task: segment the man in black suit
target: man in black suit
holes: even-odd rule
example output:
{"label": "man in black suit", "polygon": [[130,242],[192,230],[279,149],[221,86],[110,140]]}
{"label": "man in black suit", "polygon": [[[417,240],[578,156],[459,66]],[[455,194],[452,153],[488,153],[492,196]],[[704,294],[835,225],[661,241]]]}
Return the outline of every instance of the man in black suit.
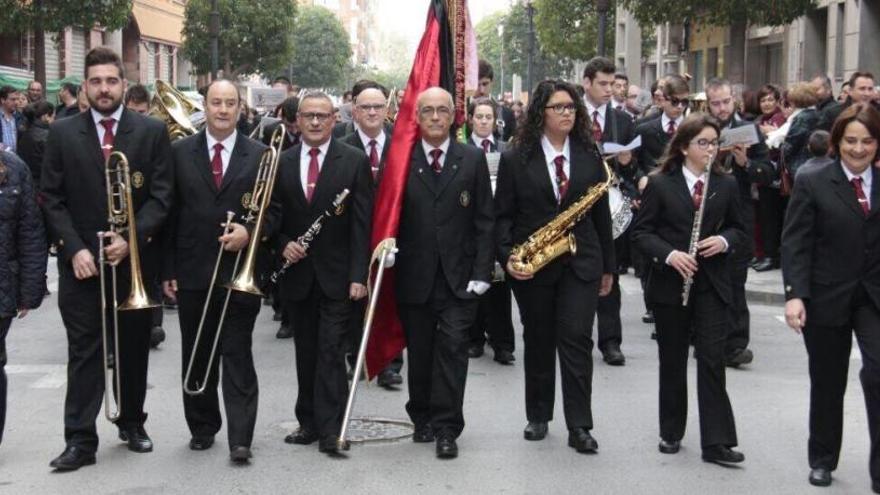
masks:
{"label": "man in black suit", "polygon": [[[750,318],[745,291],[749,262],[753,255],[754,247],[754,202],[751,196],[752,184],[768,186],[774,181],[774,170],[769,158],[769,151],[763,140],[763,135],[757,127],[755,131],[761,141],[750,146],[736,145],[729,151],[722,151],[717,158],[736,178],[739,189],[741,214],[747,235],[744,242],[728,256],[731,271],[732,303],[728,307],[730,312],[731,326],[727,336],[726,355],[727,366],[736,367],[753,361],[753,352],[748,348],[750,332]],[[731,85],[727,80],[714,78],[706,82],[705,89],[708,109],[711,115],[720,121],[722,130],[747,126],[756,126],[753,122],[744,120],[737,115]]]}
{"label": "man in black suit", "polygon": [[[385,87],[375,81],[364,79],[358,81],[353,85],[351,93],[352,95],[352,102],[356,101],[361,92],[367,89],[376,89],[382,92],[387,104],[388,91]],[[356,132],[358,128],[358,121],[354,119],[347,122],[341,122],[334,125],[332,135],[333,138],[343,138]],[[386,122],[382,122],[386,134],[390,136],[392,126]],[[387,114],[387,105],[385,111]]]}
{"label": "man in black suit", "polygon": [[[323,92],[307,93],[299,103],[298,124],[304,141],[282,154],[274,195],[280,207],[280,217],[276,222],[275,246],[291,264],[279,281],[281,296],[291,318],[296,350],[298,393],[295,411],[300,428],[285,438],[287,443],[310,444],[319,439],[319,451],[327,453],[335,453],[347,395],[345,344],[353,309],[353,302],[365,298],[369,258],[369,239],[373,200],[369,161],[360,151],[331,138],[333,126],[333,103]],[[321,232],[312,243],[308,252],[296,241],[321,213],[329,209],[336,196],[346,187],[351,193],[333,217],[324,220]]]}
{"label": "man in black suit", "polygon": [[426,89],[418,98],[417,108],[421,139],[413,146],[400,221],[396,270],[396,294],[399,314],[407,342],[409,399],[406,408],[415,426],[414,442],[430,442],[436,438],[436,455],[441,458],[455,458],[458,453],[456,439],[464,429],[463,404],[468,362],[469,330],[476,316],[478,297],[489,289],[492,266],[492,239],[493,218],[491,185],[485,156],[478,148],[457,143],[449,136],[455,110],[451,95],[440,87]]}
{"label": "man in black suit", "polygon": [[[498,117],[495,129],[495,136],[499,141],[507,142],[515,134],[516,128],[516,120],[512,110],[493,99]],[[492,65],[484,60],[478,60],[478,85],[474,94],[474,98],[484,97],[492,99],[492,88],[494,80],[494,71]]]}
{"label": "man in black suit", "polygon": [[[612,108],[611,101],[615,80],[615,64],[605,57],[595,57],[586,64],[583,73],[584,101],[591,128],[593,140],[601,145],[605,143],[627,144],[634,138],[634,124],[625,112]],[[597,305],[598,347],[602,354],[605,362],[613,366],[621,366],[625,364],[625,357],[620,348],[622,341],[622,325],[620,316],[621,296],[618,270],[614,269],[612,291],[606,296],[600,297]],[[619,177],[631,177],[636,165],[633,160],[633,153],[628,151],[618,154],[613,160],[615,169],[623,172]],[[620,254],[629,252],[627,235],[622,235],[615,242],[615,254],[619,265],[621,263]]]}
{"label": "man in black suit", "polygon": [[872,73],[864,71],[857,71],[850,75],[848,96],[845,101],[836,104],[826,105],[821,113],[820,120],[818,127],[823,130],[830,131],[837,117],[846,109],[855,104],[861,103],[874,105],[877,108],[877,92],[875,84],[875,78]]}
{"label": "man in black suit", "polygon": [[[362,151],[369,160],[373,184],[377,189],[388,151],[390,147],[391,134],[385,123],[387,112],[387,90],[376,82],[376,87],[368,86],[364,80],[357,88],[358,93],[352,102],[352,113],[355,131],[341,139],[342,142]],[[347,351],[349,364],[353,372],[361,341],[367,300],[354,303],[353,317],[350,322],[350,331]],[[391,388],[402,383],[401,371],[403,364],[402,352],[391,361],[385,369],[381,371],[377,377],[377,383],[384,388]]]}
{"label": "man in black suit", "polygon": [[[227,419],[230,456],[233,462],[244,463],[249,460],[258,403],[258,388],[251,350],[253,328],[260,306],[259,297],[241,292],[232,292],[222,329],[217,329],[228,290],[221,286],[232,279],[236,253],[248,246],[248,229],[240,223],[247,212],[245,207],[252,190],[265,146],[237,132],[235,124],[241,109],[239,92],[231,81],[217,79],[208,86],[205,109],[207,128],[173,144],[175,182],[176,186],[171,219],[166,227],[163,285],[166,296],[177,300],[182,339],[182,376],[185,380],[194,346],[197,350],[189,382],[184,382],[184,413],[192,436],[189,445],[192,450],[204,450],[210,448],[222,424],[217,393],[219,367],[222,360],[223,396]],[[207,301],[216,259],[208,254],[216,252],[218,239],[225,246],[207,310],[202,321],[203,309]],[[217,331],[221,332],[217,354],[212,363],[207,384],[204,379],[213,342]],[[224,224],[227,210],[235,213],[235,221],[224,235]],[[196,395],[187,392],[203,387],[205,391]],[[199,342],[195,339],[201,322],[203,327]]]}
{"label": "man in black suit", "polygon": [[[678,75],[669,75],[664,78],[664,83],[658,86],[661,93],[658,97],[660,110],[659,115],[636,123],[635,134],[642,136],[642,146],[638,149],[636,159],[641,172],[639,177],[646,177],[656,166],[658,161],[662,157],[671,138],[682,121],[688,105],[689,86],[686,80]],[[644,181],[640,178],[640,187],[643,188]]]}
{"label": "man in black suit", "polygon": [[[65,451],[49,464],[59,470],[74,470],[94,462],[98,439],[95,423],[105,391],[98,270],[96,264],[98,244],[96,233],[105,231],[105,254],[109,262],[118,266],[119,292],[108,296],[123,300],[129,292],[129,233],[109,233],[104,163],[111,150],[123,152],[129,160],[133,203],[129,208],[136,218],[143,281],[151,280],[156,276],[161,248],[156,238],[170,210],[174,183],[171,165],[171,150],[167,131],[160,121],[142,116],[123,107],[122,100],[126,85],[121,58],[110,49],[99,47],[90,51],[85,58],[85,87],[92,110],[57,122],[51,126],[44,159],[42,179],[43,205],[52,241],[59,247],[59,307],[67,332],[69,351],[67,394],[65,404]],[[115,369],[121,376],[120,416],[116,422],[120,437],[134,452],[150,452],[153,445],[143,426],[147,416],[143,410],[146,389],[151,317],[144,311],[120,311],[118,332],[120,355],[115,356]],[[112,331],[112,318],[108,318],[108,331]]]}

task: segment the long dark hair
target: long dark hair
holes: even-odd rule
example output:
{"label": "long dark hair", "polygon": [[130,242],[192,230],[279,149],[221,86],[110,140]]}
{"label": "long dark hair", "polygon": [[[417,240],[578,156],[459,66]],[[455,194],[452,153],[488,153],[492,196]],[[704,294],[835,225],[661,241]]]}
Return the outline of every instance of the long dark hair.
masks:
{"label": "long dark hair", "polygon": [[[666,173],[684,165],[685,159],[683,150],[688,147],[691,141],[707,127],[714,129],[720,137],[720,125],[717,119],[706,113],[698,112],[694,112],[684,119],[676,131],[674,136],[668,145],[659,166],[653,173]],[[719,160],[716,159],[712,166],[712,171],[716,173],[722,174],[726,173],[723,169]]]}
{"label": "long dark hair", "polygon": [[526,112],[524,122],[518,125],[514,143],[520,150],[524,157],[529,158],[541,148],[541,140],[544,128],[544,116],[545,108],[552,95],[559,91],[564,91],[569,94],[575,105],[575,119],[574,126],[569,135],[571,142],[581,144],[586,149],[590,149],[594,144],[592,140],[586,109],[582,99],[574,85],[561,80],[552,80],[548,79],[541,82],[536,86]]}

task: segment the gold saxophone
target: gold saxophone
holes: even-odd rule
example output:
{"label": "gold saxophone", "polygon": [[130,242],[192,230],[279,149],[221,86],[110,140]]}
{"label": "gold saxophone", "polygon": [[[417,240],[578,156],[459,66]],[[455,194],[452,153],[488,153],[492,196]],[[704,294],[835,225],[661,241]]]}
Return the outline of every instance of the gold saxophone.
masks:
{"label": "gold saxophone", "polygon": [[525,242],[514,247],[511,252],[513,268],[518,271],[530,274],[534,274],[555,259],[569,252],[574,255],[577,249],[575,235],[571,232],[575,226],[606,193],[613,181],[614,175],[607,161],[602,159],[607,179],[603,182],[592,186],[583,196],[548,223],[530,235]]}

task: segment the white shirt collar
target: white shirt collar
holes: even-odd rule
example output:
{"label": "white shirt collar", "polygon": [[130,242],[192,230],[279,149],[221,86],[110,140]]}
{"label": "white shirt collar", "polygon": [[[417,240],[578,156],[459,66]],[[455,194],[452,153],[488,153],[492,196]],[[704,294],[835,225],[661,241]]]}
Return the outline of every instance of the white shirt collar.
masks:
{"label": "white shirt collar", "polygon": [[376,138],[372,138],[365,134],[360,128],[356,126],[356,131],[363,144],[367,154],[369,154],[370,148],[369,144],[371,140],[375,139],[377,143],[377,147],[380,151],[384,148],[386,140],[386,136],[384,130],[380,131],[380,132]]}
{"label": "white shirt collar", "polygon": [[[329,147],[331,139],[328,139],[327,141],[317,147],[319,150],[319,162],[322,162],[324,157],[326,157]],[[302,141],[302,147],[301,156],[305,157],[309,157],[309,152],[314,146],[309,145]]]}
{"label": "white shirt collar", "polygon": [[450,145],[450,138],[447,138],[441,145],[436,147],[430,144],[422,138],[421,142],[426,158],[430,164],[431,158],[430,152],[435,149],[439,149],[443,152],[439,159],[441,166],[445,163],[445,159],[448,153],[448,149]]}
{"label": "white shirt collar", "polygon": [[222,141],[218,141],[206,128],[207,144],[209,153],[213,153],[215,144],[219,143],[223,145],[223,152],[232,152],[237,138],[237,130],[233,130],[233,132],[226,138]]}
{"label": "white shirt collar", "polygon": [[494,146],[495,142],[494,135],[490,133],[488,137],[480,137],[473,133],[471,135],[471,139],[474,144],[479,147],[482,147],[482,140],[489,140]]}
{"label": "white shirt collar", "polygon": [[[664,132],[667,130],[669,123],[672,119],[671,119],[663,112],[661,115],[661,125]],[[675,119],[675,125],[676,131],[681,123],[684,117],[683,113],[682,115]]]}
{"label": "white shirt collar", "polygon": [[862,180],[862,186],[865,194],[870,202],[870,199],[873,175],[872,166],[868,166],[861,174],[857,175],[853,174],[845,165],[841,160],[840,165],[848,181],[851,182],[853,178],[860,177]]}
{"label": "white shirt collar", "polygon": [[93,108],[90,109],[91,114],[94,122],[96,126],[100,126],[103,130],[103,126],[101,123],[102,120],[109,118],[115,119],[114,125],[118,125],[122,115],[124,107],[120,104],[118,108],[109,116],[105,116]]}
{"label": "white shirt collar", "polygon": [[682,165],[682,170],[689,192],[692,196],[693,192],[694,186],[698,180],[702,180],[705,186],[706,177],[706,173],[704,173],[698,177],[689,169],[686,166]]}
{"label": "white shirt collar", "polygon": [[567,136],[561,152],[556,150],[545,135],[542,135],[541,144],[546,160],[548,164],[552,163],[557,156],[563,155],[566,161],[566,164],[570,163],[570,140]]}
{"label": "white shirt collar", "polygon": [[588,119],[592,122],[594,112],[598,111],[598,115],[600,122],[604,122],[605,116],[606,114],[608,103],[603,104],[595,108],[588,98],[584,97],[585,106],[586,106],[588,114]]}

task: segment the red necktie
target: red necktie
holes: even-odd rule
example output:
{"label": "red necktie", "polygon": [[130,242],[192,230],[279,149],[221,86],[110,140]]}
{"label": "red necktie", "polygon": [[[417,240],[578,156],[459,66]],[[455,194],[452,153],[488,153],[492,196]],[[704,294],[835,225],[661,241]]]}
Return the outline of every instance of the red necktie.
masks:
{"label": "red necktie", "polygon": [[592,131],[593,138],[596,143],[602,142],[602,130],[601,125],[599,121],[599,112],[594,110],[593,114]]}
{"label": "red necktie", "polygon": [[699,178],[694,185],[693,190],[692,198],[693,200],[693,204],[695,209],[699,209],[703,194],[703,188],[704,182]]}
{"label": "red necktie", "polygon": [[211,163],[214,182],[218,190],[219,190],[222,184],[223,175],[222,158],[221,153],[224,148],[222,144],[218,142],[213,146],[214,152]]}
{"label": "red necktie", "polygon": [[674,120],[670,120],[668,124],[667,131],[666,130],[667,134],[671,137],[675,135],[676,130],[676,125]]}
{"label": "red necktie", "polygon": [[869,213],[870,209],[867,198],[865,194],[862,186],[863,180],[861,177],[854,177],[851,181],[853,186],[859,203],[866,217]]}
{"label": "red necktie", "polygon": [[442,171],[442,167],[439,161],[439,159],[443,152],[441,149],[435,149],[430,152],[432,158],[431,167],[435,173],[439,175]]}
{"label": "red necktie", "polygon": [[100,120],[101,125],[104,127],[105,131],[102,141],[102,150],[105,162],[113,151],[114,137],[113,128],[117,119],[111,118],[110,118]]}
{"label": "red necktie", "polygon": [[481,144],[483,149],[484,153],[487,154],[490,152],[491,148],[491,141],[487,139],[483,139]]}
{"label": "red necktie", "polygon": [[319,175],[319,169],[318,156],[320,152],[320,148],[311,148],[309,151],[310,159],[307,177],[307,192],[306,196],[309,203],[311,203],[314,192]]}
{"label": "red necktie", "polygon": [[558,188],[559,198],[558,200],[560,204],[565,197],[569,186],[568,180],[564,170],[565,157],[563,155],[559,155],[553,160],[556,168],[556,180]]}
{"label": "red necktie", "polygon": [[373,139],[369,141],[370,151],[369,157],[373,180],[376,181],[379,164],[379,159],[377,149],[377,141]]}

